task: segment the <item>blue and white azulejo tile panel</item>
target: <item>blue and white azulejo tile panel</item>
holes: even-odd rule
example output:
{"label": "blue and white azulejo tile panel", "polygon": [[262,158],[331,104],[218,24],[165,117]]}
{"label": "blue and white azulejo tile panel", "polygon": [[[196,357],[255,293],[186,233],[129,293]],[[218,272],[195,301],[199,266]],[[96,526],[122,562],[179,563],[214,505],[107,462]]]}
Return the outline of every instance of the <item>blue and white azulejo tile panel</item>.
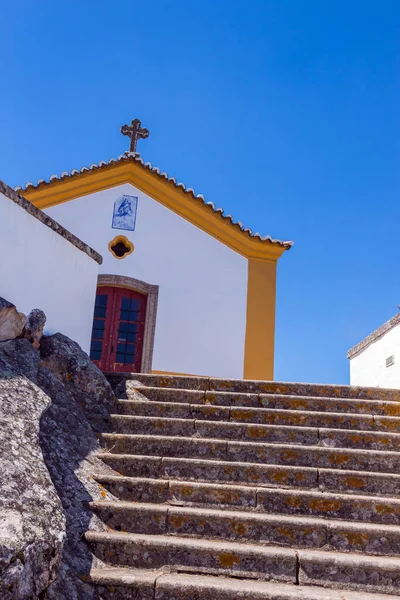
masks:
{"label": "blue and white azulejo tile panel", "polygon": [[126,195],[124,195],[115,200],[114,206],[112,224],[112,228],[133,231],[135,230],[137,209],[138,201],[138,197]]}

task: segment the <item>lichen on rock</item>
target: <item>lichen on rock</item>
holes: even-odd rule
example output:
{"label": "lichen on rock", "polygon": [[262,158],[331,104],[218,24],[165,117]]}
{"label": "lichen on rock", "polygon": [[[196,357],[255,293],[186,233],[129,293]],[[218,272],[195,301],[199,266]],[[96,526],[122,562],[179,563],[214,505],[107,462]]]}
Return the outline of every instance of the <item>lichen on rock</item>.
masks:
{"label": "lichen on rock", "polygon": [[[39,439],[41,416],[50,405],[50,399],[40,388],[21,372],[25,360],[31,363],[31,376],[39,365],[39,357],[27,340],[15,340],[0,344],[0,427],[2,443],[0,447],[0,458],[2,477],[0,481],[0,597],[4,600],[15,600],[36,599],[57,576],[65,534],[65,514],[44,461]],[[25,358],[17,363],[9,360],[11,356]]]}
{"label": "lichen on rock", "polygon": [[46,321],[46,315],[42,310],[38,309],[33,309],[29,314],[27,318],[26,323],[22,335],[31,342],[33,347],[36,349],[40,347],[40,341],[42,337],[44,328]]}
{"label": "lichen on rock", "polygon": [[[62,335],[44,336],[33,334],[41,328],[31,327],[32,334],[0,343],[0,464],[2,476],[0,483],[0,600],[95,600],[99,598],[98,593],[85,579],[92,565],[93,557],[83,538],[86,529],[104,530],[105,526],[89,511],[88,502],[102,498],[102,491],[93,477],[93,473],[108,473],[112,471],[93,455],[101,449],[95,431],[105,429],[108,415],[115,405],[116,398],[107,380],[76,343]],[[43,321],[43,315],[36,314],[38,324]]]}

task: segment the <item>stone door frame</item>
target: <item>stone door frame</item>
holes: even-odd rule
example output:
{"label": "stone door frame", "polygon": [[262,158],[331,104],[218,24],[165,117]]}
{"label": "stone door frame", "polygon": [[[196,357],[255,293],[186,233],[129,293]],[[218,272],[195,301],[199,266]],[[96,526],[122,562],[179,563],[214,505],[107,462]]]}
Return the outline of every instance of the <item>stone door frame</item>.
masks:
{"label": "stone door frame", "polygon": [[99,274],[97,284],[99,286],[108,286],[119,287],[136,291],[147,296],[147,307],[146,312],[142,353],[141,370],[142,373],[151,373],[154,347],[155,332],[158,303],[159,286],[149,284],[131,277],[107,274]]}

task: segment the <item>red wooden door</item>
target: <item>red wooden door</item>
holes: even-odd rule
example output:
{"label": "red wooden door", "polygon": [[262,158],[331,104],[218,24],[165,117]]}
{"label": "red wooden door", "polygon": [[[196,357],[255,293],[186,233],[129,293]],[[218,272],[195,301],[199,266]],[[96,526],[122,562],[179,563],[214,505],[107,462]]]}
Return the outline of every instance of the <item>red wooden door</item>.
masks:
{"label": "red wooden door", "polygon": [[140,372],[142,354],[147,297],[137,292],[123,288],[107,286],[99,286],[97,290],[95,307],[90,356],[94,363],[104,372]]}

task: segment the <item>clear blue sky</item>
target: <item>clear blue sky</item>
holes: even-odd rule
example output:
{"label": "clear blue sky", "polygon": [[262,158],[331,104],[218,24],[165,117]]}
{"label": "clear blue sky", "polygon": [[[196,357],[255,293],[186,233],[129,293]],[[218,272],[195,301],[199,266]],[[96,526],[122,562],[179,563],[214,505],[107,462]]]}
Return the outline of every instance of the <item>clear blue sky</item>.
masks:
{"label": "clear blue sky", "polygon": [[139,147],[142,156],[199,192],[256,231],[295,241],[293,249],[281,258],[278,271],[276,379],[348,383],[347,349],[396,313],[400,301],[399,84],[400,3],[396,0],[152,0],[83,1],[17,0],[3,4],[0,49],[1,94],[0,99],[0,178],[13,186],[110,158],[127,150],[127,139],[120,136],[119,127],[137,116],[152,133]]}

